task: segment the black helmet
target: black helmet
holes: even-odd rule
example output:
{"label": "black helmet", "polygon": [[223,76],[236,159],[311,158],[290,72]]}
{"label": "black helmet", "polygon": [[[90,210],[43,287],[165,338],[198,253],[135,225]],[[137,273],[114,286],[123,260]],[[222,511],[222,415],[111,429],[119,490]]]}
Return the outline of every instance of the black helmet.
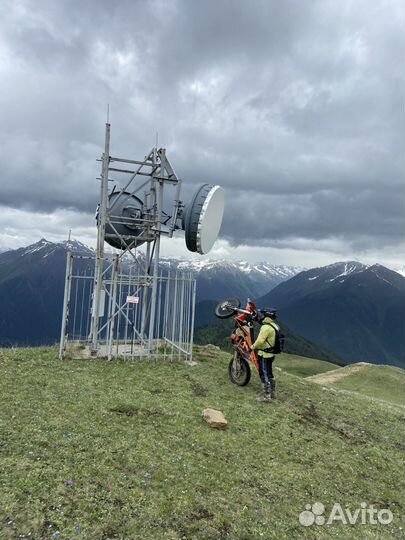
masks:
{"label": "black helmet", "polygon": [[258,319],[260,323],[265,317],[268,317],[272,319],[276,319],[277,317],[277,310],[273,308],[263,308],[258,310]]}

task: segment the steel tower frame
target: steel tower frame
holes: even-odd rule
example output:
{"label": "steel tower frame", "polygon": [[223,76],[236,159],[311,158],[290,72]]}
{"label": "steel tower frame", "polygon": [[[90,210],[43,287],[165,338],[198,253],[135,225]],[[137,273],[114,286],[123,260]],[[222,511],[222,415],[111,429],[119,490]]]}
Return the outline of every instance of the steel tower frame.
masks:
{"label": "steel tower frame", "polygon": [[[111,124],[107,121],[105,128],[104,151],[101,158],[100,197],[96,218],[97,222],[97,242],[88,344],[91,356],[97,356],[101,350],[100,341],[101,332],[106,332],[107,356],[111,360],[116,318],[125,316],[126,303],[121,298],[117,291],[123,284],[133,288],[133,296],[143,289],[142,319],[140,330],[136,331],[138,341],[148,353],[152,352],[158,340],[156,333],[157,321],[156,316],[158,288],[162,286],[162,277],[159,265],[161,236],[172,237],[175,230],[179,228],[176,223],[182,216],[184,206],[180,200],[181,179],[177,176],[167,157],[165,148],[153,147],[143,160],[134,160],[110,155]],[[69,297],[73,278],[72,269],[72,255],[68,250],[60,352],[61,359],[65,352],[69,315]],[[120,200],[125,200],[142,193],[143,204],[142,217],[124,217],[120,215],[114,215],[114,209]],[[177,306],[180,310],[193,312],[187,314],[194,325],[195,291],[195,281],[187,295],[188,305]],[[110,237],[119,240],[122,247],[111,260],[111,255],[106,255],[104,241]],[[111,175],[120,175],[120,179],[125,178],[122,189],[115,191],[115,198],[109,207],[109,183],[119,181]],[[170,214],[166,213],[163,208],[165,190],[168,185],[174,187],[174,195]],[[117,224],[136,225],[137,235],[122,235]],[[134,262],[139,271],[124,276],[121,272],[128,259]],[[146,255],[142,261],[137,252],[137,246],[141,243],[146,243]],[[102,316],[105,312],[105,299],[108,303],[108,313],[106,322],[102,323]],[[191,328],[191,347],[187,346],[187,350],[191,350],[193,333]],[[182,349],[180,343],[177,348]]]}

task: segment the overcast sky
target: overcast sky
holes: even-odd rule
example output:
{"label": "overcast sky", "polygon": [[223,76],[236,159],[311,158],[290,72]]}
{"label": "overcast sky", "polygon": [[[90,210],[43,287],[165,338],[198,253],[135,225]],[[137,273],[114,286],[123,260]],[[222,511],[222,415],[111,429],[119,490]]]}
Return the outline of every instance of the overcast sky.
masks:
{"label": "overcast sky", "polygon": [[[107,102],[112,126],[112,154],[140,159],[153,147],[156,132],[179,176],[190,189],[203,182],[220,183],[226,191],[226,211],[220,239],[209,256],[311,266],[352,258],[394,266],[403,264],[405,219],[404,198],[404,35],[404,9],[402,0],[247,0],[87,1],[3,0],[0,21],[1,121],[0,248],[23,246],[44,237],[54,241],[66,238],[69,227],[77,239],[95,244],[94,213],[98,198],[99,157],[102,151]],[[165,255],[187,255],[181,234],[163,247]]]}

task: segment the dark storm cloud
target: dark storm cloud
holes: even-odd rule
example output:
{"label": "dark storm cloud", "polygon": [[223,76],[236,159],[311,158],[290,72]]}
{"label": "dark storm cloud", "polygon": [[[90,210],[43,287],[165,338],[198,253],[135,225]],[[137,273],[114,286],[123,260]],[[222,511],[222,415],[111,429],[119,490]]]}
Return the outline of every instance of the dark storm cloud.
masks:
{"label": "dark storm cloud", "polygon": [[222,184],[228,193],[223,235],[233,243],[271,244],[294,240],[339,238],[357,249],[397,243],[403,237],[403,151],[404,15],[400,1],[303,2],[295,1],[179,1],[119,2],[115,8],[111,2],[35,2],[7,1],[0,24],[0,68],[2,76],[1,100],[3,124],[0,139],[3,152],[0,205],[27,208],[33,212],[67,208],[93,212],[97,196],[98,157],[101,153],[106,102],[112,107],[112,154],[140,158],[152,147],[156,131],[179,175],[186,181],[184,195],[192,192],[192,185],[207,181]]}

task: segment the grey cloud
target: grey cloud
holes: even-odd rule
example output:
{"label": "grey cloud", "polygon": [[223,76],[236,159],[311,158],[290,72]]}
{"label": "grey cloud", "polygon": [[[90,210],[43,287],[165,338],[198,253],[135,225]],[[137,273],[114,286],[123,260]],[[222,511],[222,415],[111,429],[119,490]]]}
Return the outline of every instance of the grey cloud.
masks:
{"label": "grey cloud", "polygon": [[[346,243],[348,248],[357,249],[362,245],[365,249],[374,246],[400,244],[403,240],[402,230],[404,209],[403,200],[394,192],[388,192],[383,189],[378,193],[368,190],[360,191],[356,194],[340,193],[333,190],[297,196],[275,195],[255,199],[251,203],[241,194],[232,201],[234,213],[226,215],[223,231],[224,236],[235,245],[239,243],[250,244],[260,238],[260,245],[271,246],[284,239],[305,239],[321,240],[327,238],[337,238]],[[240,215],[243,215],[243,226],[240,225]],[[237,238],[234,233],[236,229],[239,233]],[[387,208],[391,209],[387,215]]]}
{"label": "grey cloud", "polygon": [[0,203],[10,207],[52,212],[55,208],[70,208],[90,213],[96,205],[99,164],[95,161],[102,152],[105,105],[110,103],[112,119],[112,153],[141,158],[153,144],[156,130],[178,174],[185,180],[184,199],[201,182],[221,183],[227,192],[227,205],[222,235],[236,245],[242,242],[271,245],[302,239],[326,240],[338,238],[357,249],[397,243],[403,231],[403,155],[404,131],[400,112],[403,108],[404,58],[403,11],[399,0],[370,2],[298,1],[164,1],[135,2],[127,1],[114,6],[111,2],[8,2],[0,26],[3,127],[0,143],[6,158],[2,168]]}

